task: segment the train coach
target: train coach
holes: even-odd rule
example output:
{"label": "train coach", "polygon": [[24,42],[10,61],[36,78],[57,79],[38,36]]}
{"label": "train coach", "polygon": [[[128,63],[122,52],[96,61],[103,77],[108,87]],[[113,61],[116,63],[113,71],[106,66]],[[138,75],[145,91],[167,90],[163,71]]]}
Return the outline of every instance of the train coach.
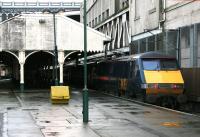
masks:
{"label": "train coach", "polygon": [[179,67],[177,63],[176,58],[156,52],[150,52],[129,56],[121,57],[114,59],[110,60],[106,60],[96,63],[96,65],[93,65],[90,73],[92,78],[89,79],[93,82],[93,86],[98,90],[110,91],[114,91],[114,94],[121,96],[122,95],[139,99],[140,100],[158,104],[164,106],[175,106],[179,103],[183,101],[181,96],[183,95],[184,87],[184,81]]}
{"label": "train coach", "polygon": [[[155,103],[159,105],[173,107],[182,102],[183,95],[184,89],[184,81],[182,76],[181,71],[178,65],[175,57],[164,55],[158,52],[148,52],[135,55],[126,56],[108,59],[104,59],[88,63],[88,84],[89,88],[94,89],[100,91],[104,91],[109,92],[118,96],[125,96],[129,98],[133,98],[151,103]],[[83,65],[78,64],[77,67],[73,66],[64,69],[68,77],[68,82],[74,82],[73,85],[79,84],[83,85],[83,73],[81,73],[83,70]]]}

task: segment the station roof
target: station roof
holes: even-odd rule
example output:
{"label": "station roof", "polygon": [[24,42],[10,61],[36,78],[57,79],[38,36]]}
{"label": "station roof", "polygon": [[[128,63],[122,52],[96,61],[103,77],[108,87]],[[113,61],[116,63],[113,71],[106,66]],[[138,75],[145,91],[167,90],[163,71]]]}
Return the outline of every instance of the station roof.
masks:
{"label": "station roof", "polygon": [[[54,35],[53,14],[22,14],[6,21],[0,23],[0,48],[4,50],[54,50]],[[77,50],[82,51],[84,50],[84,28],[83,24],[75,21],[63,15],[56,15],[56,38],[58,50],[71,51]],[[103,45],[104,41],[109,41],[110,37],[91,28],[87,27],[88,37],[88,46],[87,51],[103,51]]]}

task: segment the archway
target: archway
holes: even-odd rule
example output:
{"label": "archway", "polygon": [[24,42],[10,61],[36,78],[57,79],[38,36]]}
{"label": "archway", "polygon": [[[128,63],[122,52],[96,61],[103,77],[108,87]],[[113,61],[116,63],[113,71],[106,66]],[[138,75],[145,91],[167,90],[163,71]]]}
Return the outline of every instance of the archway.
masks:
{"label": "archway", "polygon": [[36,51],[29,54],[26,58],[24,69],[24,76],[25,84],[25,88],[32,89],[41,89],[48,88],[52,85],[53,81],[53,62],[54,56],[49,52],[40,51]]}
{"label": "archway", "polygon": [[19,64],[18,57],[13,54],[10,52],[2,51],[4,52],[0,52],[0,88],[3,89],[10,89],[17,88],[19,85],[20,78],[19,73]]}
{"label": "archway", "polygon": [[[83,88],[84,81],[83,72],[84,68],[83,67],[83,62],[84,52],[82,51],[74,51],[72,52],[71,52],[64,57],[64,69],[63,74],[64,84],[70,86],[76,87],[79,88]],[[100,52],[89,51],[91,52],[87,52],[87,55],[90,56],[98,53]],[[88,72],[91,72],[91,68],[89,64],[87,68],[88,70]],[[88,78],[90,78],[90,74],[88,73]],[[88,84],[90,84],[89,82]]]}
{"label": "archway", "polygon": [[80,77],[82,76],[82,72],[81,68],[82,69],[78,64],[79,64],[78,60],[84,56],[84,53],[79,51],[74,51],[69,53],[64,57],[64,61],[63,76],[64,84],[70,86],[77,87],[81,87],[81,89],[83,85],[83,81]]}

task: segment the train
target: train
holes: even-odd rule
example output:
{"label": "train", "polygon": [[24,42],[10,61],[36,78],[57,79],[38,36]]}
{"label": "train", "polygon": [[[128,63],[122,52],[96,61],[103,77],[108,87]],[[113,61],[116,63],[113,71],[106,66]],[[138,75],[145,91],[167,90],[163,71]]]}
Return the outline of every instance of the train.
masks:
{"label": "train", "polygon": [[[157,52],[145,52],[147,53],[111,58],[106,58],[96,61],[88,62],[88,84],[89,88],[94,89],[100,91],[108,92],[117,96],[124,96],[130,98],[134,98],[140,101],[152,103],[155,103],[162,106],[173,107],[177,106],[183,101],[184,85],[184,81],[181,72],[180,68],[175,57],[174,57]],[[64,66],[64,78],[66,83],[77,84],[80,86],[83,84],[83,64],[79,64],[75,66]]]}

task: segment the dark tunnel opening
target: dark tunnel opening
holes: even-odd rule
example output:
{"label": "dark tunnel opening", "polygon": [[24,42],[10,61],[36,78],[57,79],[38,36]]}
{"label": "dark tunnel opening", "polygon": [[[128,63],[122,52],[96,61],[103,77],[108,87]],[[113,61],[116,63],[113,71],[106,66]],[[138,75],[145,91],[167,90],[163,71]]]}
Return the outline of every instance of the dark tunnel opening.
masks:
{"label": "dark tunnel opening", "polygon": [[[43,51],[34,53],[27,58],[24,68],[24,72],[25,88],[30,89],[46,89],[50,88],[51,85],[53,85],[53,73],[54,73],[53,69],[53,65],[54,57],[52,54],[45,52],[41,52]],[[57,73],[58,74],[59,74],[58,70]]]}
{"label": "dark tunnel opening", "polygon": [[10,89],[17,88],[19,85],[20,76],[19,75],[19,65],[18,60],[15,56],[10,53],[6,52],[2,51],[4,52],[0,52],[0,89]]}

